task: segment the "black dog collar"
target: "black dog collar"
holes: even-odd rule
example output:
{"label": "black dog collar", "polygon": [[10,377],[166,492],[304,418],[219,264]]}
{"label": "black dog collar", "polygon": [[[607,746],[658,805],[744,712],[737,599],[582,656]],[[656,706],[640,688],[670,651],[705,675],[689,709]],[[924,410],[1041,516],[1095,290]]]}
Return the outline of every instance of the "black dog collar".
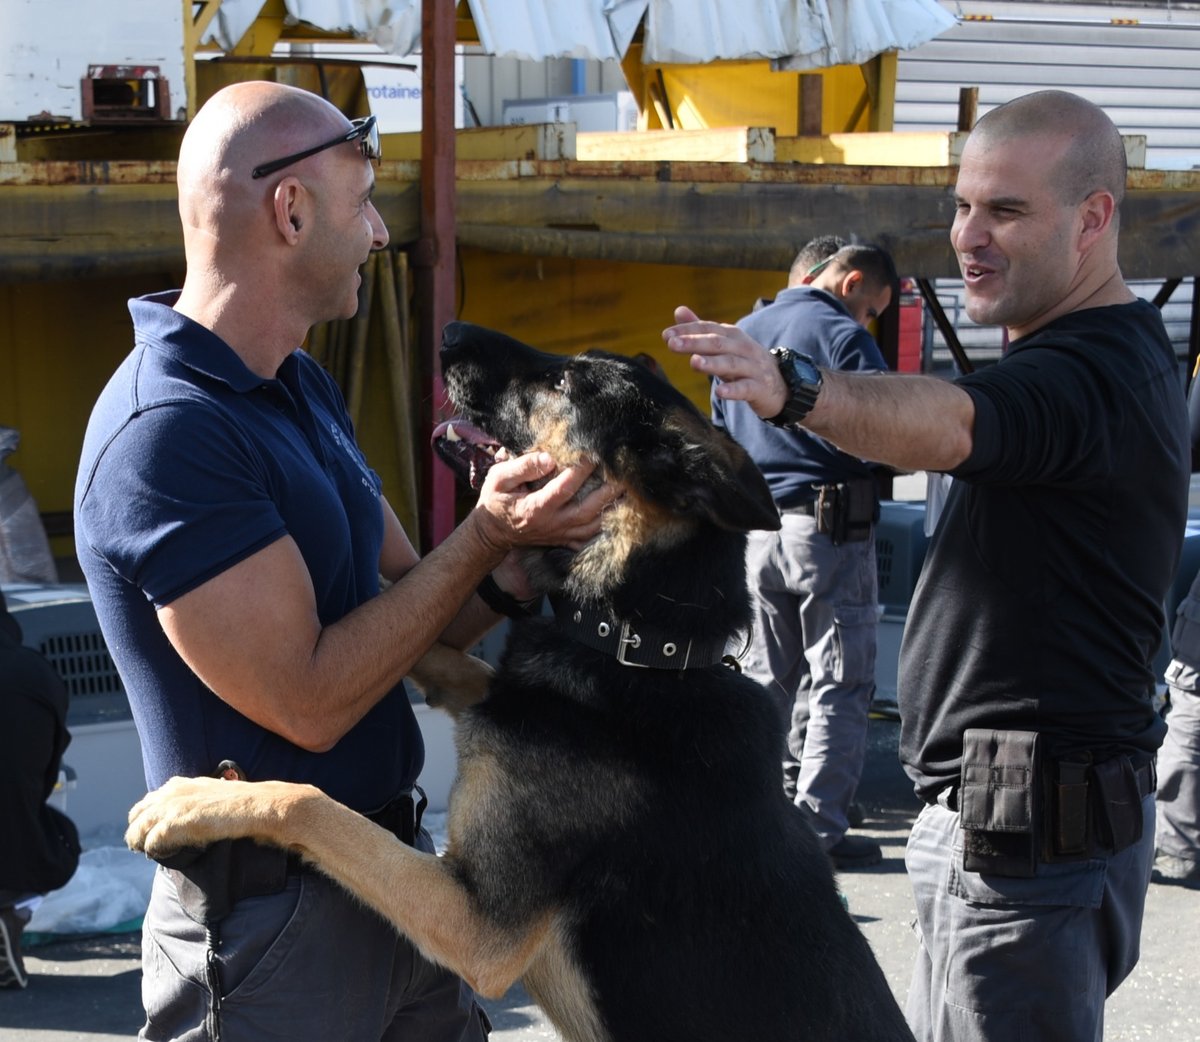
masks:
{"label": "black dog collar", "polygon": [[644,626],[635,629],[631,623],[617,619],[608,611],[583,605],[578,602],[554,598],[552,602],[558,627],[578,642],[614,656],[620,664],[631,667],[676,670],[707,667],[720,663],[725,656],[725,640],[700,642]]}

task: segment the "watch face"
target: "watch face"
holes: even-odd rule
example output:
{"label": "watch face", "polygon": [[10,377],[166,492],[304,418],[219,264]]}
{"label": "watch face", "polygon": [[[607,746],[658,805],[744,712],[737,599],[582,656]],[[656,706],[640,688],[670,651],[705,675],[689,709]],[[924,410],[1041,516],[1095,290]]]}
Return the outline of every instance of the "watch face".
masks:
{"label": "watch face", "polygon": [[793,354],[790,360],[791,366],[797,378],[805,384],[818,384],[821,380],[820,373],[815,365],[805,356]]}

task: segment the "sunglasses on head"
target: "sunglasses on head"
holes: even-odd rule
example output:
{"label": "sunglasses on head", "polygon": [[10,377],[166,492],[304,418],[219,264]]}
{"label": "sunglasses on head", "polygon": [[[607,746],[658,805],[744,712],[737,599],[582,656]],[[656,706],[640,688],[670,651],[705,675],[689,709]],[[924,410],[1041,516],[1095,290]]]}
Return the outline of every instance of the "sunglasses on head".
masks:
{"label": "sunglasses on head", "polygon": [[348,131],[330,140],[311,148],[256,166],[251,172],[252,179],[262,178],[301,160],[346,142],[357,142],[363,158],[377,162],[381,157],[381,145],[376,116],[371,116],[353,120]]}
{"label": "sunglasses on head", "polygon": [[837,253],[834,253],[819,262],[808,269],[805,274],[806,277],[812,277],[817,275],[830,265]]}

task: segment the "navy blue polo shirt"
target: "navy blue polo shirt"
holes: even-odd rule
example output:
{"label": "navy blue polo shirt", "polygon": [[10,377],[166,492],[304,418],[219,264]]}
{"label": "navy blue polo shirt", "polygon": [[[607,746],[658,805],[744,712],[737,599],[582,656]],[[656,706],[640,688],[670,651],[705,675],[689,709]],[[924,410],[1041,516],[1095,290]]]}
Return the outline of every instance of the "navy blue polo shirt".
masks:
{"label": "navy blue polo shirt", "polygon": [[[873,466],[842,451],[829,442],[802,428],[777,428],[762,422],[746,402],[720,399],[713,386],[711,401],[713,423],[724,428],[744,447],[762,473],[778,506],[787,507],[813,499],[813,486],[872,476]],[[772,302],[740,320],[737,325],[766,347],[783,346],[812,357],[816,364],[827,369],[854,372],[880,372],[887,366],[872,335],[850,316],[844,305],[831,293],[810,285],[785,288]]]}
{"label": "navy blue polo shirt", "polygon": [[125,685],[142,742],[147,784],[155,788],[173,775],[210,775],[223,758],[236,759],[252,780],[279,779],[312,783],[358,811],[373,810],[413,784],[423,764],[423,743],[406,692],[400,683],[327,753],[308,753],[244,717],[203,686],[173,649],[158,623],[157,610],[285,535],[295,540],[310,573],[321,623],[330,625],[379,592],[378,567],[383,534],[380,482],[358,449],[340,391],[332,379],[302,350],[291,353],[272,380],[258,376],[215,334],[172,309],[178,291],[130,300],[136,345],[101,393],[88,424],[75,493],[76,547],[107,643]]}

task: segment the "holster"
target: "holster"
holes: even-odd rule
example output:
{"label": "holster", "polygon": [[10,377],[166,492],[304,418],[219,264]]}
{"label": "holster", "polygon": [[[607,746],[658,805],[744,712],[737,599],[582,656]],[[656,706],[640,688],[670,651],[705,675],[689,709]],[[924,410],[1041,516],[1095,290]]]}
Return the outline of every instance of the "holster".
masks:
{"label": "holster", "polygon": [[415,786],[413,792],[401,794],[380,810],[366,815],[370,820],[391,832],[406,845],[415,846],[424,811],[428,804],[427,796],[421,786]]}
{"label": "holster", "polygon": [[840,483],[817,486],[817,496],[815,513],[816,529],[819,533],[828,534],[833,545],[866,540],[871,535],[871,527],[877,519],[878,511],[877,489],[874,481],[868,477]]}
{"label": "holster", "polygon": [[192,919],[207,927],[214,926],[226,917],[237,902],[245,898],[279,893],[284,889],[290,871],[294,872],[299,864],[299,857],[281,848],[265,846],[250,839],[221,840],[204,848],[186,848],[160,861],[175,885],[181,906]]}

